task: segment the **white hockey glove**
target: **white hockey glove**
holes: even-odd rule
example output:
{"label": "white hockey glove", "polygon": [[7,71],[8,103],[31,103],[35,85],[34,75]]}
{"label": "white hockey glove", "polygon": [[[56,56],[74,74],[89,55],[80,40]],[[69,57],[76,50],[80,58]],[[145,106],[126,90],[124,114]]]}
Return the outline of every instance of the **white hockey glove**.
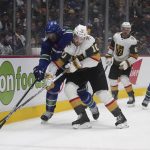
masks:
{"label": "white hockey glove", "polygon": [[67,73],[72,73],[81,68],[82,68],[82,66],[79,60],[77,59],[79,58],[75,58],[72,62],[68,63],[65,67],[67,69]]}
{"label": "white hockey glove", "polygon": [[46,90],[48,91],[53,88],[54,88],[55,85],[53,81],[52,82],[53,77],[50,73],[46,73],[46,78],[45,82],[46,86]]}
{"label": "white hockey glove", "polygon": [[107,57],[105,61],[107,66],[113,65],[112,64],[112,57],[109,57],[108,59]]}
{"label": "white hockey glove", "polygon": [[122,62],[118,65],[120,65],[119,68],[121,70],[126,70],[129,66],[130,68],[130,65],[128,61],[127,60]]}

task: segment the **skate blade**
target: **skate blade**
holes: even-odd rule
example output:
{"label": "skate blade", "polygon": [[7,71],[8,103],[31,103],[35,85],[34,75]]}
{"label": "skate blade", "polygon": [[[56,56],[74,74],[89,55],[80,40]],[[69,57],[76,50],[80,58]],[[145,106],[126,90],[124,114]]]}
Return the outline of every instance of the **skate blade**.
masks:
{"label": "skate blade", "polygon": [[73,127],[73,129],[87,129],[92,128],[92,126],[90,122],[87,122],[81,125],[80,124],[76,124],[72,125]]}
{"label": "skate blade", "polygon": [[128,126],[127,122],[120,124],[115,127],[118,129],[129,128],[129,124]]}
{"label": "skate blade", "polygon": [[143,106],[142,104],[142,109],[145,110],[149,109],[148,108],[148,106]]}
{"label": "skate blade", "polygon": [[131,104],[127,104],[128,107],[134,107],[135,105],[135,103]]}
{"label": "skate blade", "polygon": [[48,121],[41,120],[41,124],[42,124],[45,125],[43,124],[48,124]]}

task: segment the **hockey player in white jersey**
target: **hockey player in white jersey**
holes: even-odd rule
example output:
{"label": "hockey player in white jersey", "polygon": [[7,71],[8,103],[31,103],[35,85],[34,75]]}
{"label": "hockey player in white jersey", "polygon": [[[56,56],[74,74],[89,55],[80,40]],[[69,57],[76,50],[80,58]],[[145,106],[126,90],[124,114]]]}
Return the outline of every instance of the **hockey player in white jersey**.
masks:
{"label": "hockey player in white jersey", "polygon": [[130,36],[131,28],[131,24],[128,22],[123,22],[121,26],[121,28],[122,32],[115,33],[113,37],[107,53],[106,56],[106,64],[108,65],[112,65],[110,69],[109,76],[109,78],[111,89],[112,94],[115,99],[118,99],[118,85],[119,81],[122,82],[123,85],[129,97],[128,103],[127,101],[128,106],[134,106],[135,102],[134,92],[132,86],[131,81],[130,83],[129,77],[131,70],[132,64],[137,61],[138,56],[137,47],[136,49],[137,44],[137,40],[131,35]]}
{"label": "hockey player in white jersey", "polygon": [[[80,25],[78,25],[74,30],[74,37],[72,42],[65,49],[62,57],[59,61],[59,64],[63,64],[69,61],[72,61],[69,65],[69,74],[67,74],[67,79],[65,87],[65,93],[69,99],[73,101],[75,99],[79,96],[77,90],[77,89],[83,85],[85,84],[83,83],[89,82],[92,88],[94,94],[95,93],[100,98],[108,109],[117,120],[118,121],[114,124],[119,128],[121,128],[128,127],[126,119],[118,105],[117,102],[108,91],[108,86],[107,82],[100,55],[99,50],[96,45],[95,40],[92,36],[88,35],[87,32],[86,26]],[[77,128],[81,125],[83,125],[81,121],[85,119],[83,114],[81,113],[76,121],[72,122],[73,128]],[[83,123],[88,127],[90,127],[89,122],[89,121]]]}

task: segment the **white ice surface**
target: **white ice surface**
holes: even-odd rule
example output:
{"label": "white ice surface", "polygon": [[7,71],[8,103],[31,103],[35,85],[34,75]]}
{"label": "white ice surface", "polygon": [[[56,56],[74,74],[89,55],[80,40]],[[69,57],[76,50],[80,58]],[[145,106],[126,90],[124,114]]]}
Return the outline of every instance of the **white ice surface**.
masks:
{"label": "white ice surface", "polygon": [[90,129],[72,129],[71,122],[76,119],[76,115],[72,110],[60,113],[56,113],[53,117],[48,123],[44,125],[39,122],[41,122],[39,118],[29,120],[11,124],[3,126],[3,127],[0,131],[0,150],[150,150],[150,107],[146,110],[142,110],[141,103],[144,97],[136,97],[136,106],[132,108],[128,108],[126,105],[127,99],[125,99],[118,101],[119,105],[127,119],[130,127],[125,129],[116,129],[115,124],[115,119],[108,111],[103,104],[99,104],[100,118],[96,121],[94,121],[88,109],[87,112],[91,120],[92,128]]}

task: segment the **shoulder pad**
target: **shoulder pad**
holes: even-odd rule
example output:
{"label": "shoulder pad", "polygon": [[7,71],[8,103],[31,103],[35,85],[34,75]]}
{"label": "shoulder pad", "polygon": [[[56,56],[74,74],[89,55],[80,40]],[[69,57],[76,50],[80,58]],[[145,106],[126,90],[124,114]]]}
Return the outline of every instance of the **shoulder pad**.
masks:
{"label": "shoulder pad", "polygon": [[95,38],[93,36],[89,35],[86,37],[86,40],[91,43],[94,43],[95,42]]}
{"label": "shoulder pad", "polygon": [[116,36],[117,36],[121,34],[121,32],[117,32],[113,35]]}
{"label": "shoulder pad", "polygon": [[137,41],[135,37],[131,36],[130,35],[130,39],[134,42],[132,43],[137,44]]}

